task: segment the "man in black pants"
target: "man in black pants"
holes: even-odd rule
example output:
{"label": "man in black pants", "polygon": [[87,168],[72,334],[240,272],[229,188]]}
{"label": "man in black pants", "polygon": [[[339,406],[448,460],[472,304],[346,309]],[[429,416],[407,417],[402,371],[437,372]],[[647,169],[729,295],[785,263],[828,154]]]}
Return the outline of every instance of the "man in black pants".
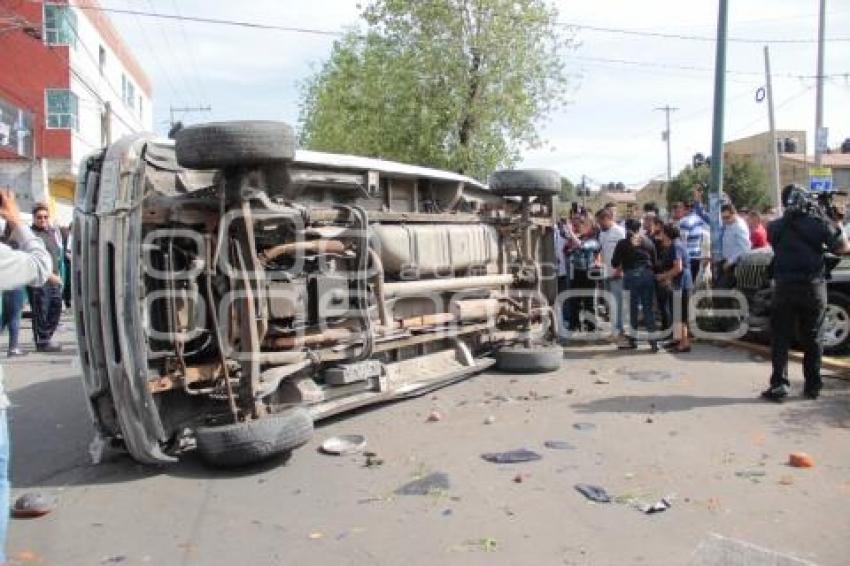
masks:
{"label": "man in black pants", "polygon": [[36,349],[40,352],[57,352],[61,350],[61,345],[52,340],[53,334],[58,326],[62,310],[62,283],[60,275],[60,263],[63,258],[63,254],[58,234],[51,225],[49,212],[46,205],[39,203],[33,209],[33,222],[32,230],[35,235],[41,239],[51,258],[51,273],[43,287],[27,287],[32,313],[32,320]]}
{"label": "man in black pants", "polygon": [[772,350],[772,372],[769,388],[760,394],[765,399],[781,403],[788,394],[790,385],[787,374],[788,350],[796,328],[800,328],[800,336],[804,353],[803,370],[805,383],[804,396],[810,399],[818,398],[822,384],[820,375],[822,348],[819,335],[825,312],[827,295],[826,284],[825,253],[830,251],[839,254],[850,253],[850,247],[839,225],[824,216],[807,203],[805,191],[797,185],[787,185],[782,192],[782,201],[786,209],[784,215],[767,226],[768,236],[774,250],[774,273],[775,287],[771,310]]}

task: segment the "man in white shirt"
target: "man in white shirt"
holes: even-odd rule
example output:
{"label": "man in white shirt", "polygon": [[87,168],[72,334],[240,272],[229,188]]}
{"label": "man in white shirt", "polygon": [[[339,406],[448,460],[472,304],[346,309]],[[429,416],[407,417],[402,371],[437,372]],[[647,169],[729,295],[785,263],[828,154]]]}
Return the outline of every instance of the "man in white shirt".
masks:
{"label": "man in white shirt", "polygon": [[604,275],[605,290],[613,295],[615,311],[612,315],[612,320],[615,321],[614,328],[618,337],[622,334],[623,328],[622,305],[622,297],[623,287],[622,274],[619,269],[615,269],[611,263],[616,246],[619,241],[625,238],[625,232],[624,228],[616,224],[612,213],[608,208],[604,208],[597,213],[596,218],[600,231],[598,238],[601,250],[601,258]]}
{"label": "man in white shirt", "polygon": [[[9,228],[10,239],[18,248],[14,249],[5,244],[0,244],[0,291],[15,289],[25,286],[44,285],[51,273],[51,259],[41,239],[34,235],[22,220],[13,193],[3,189],[0,193],[0,216]],[[9,442],[6,409],[10,405],[3,386],[2,366],[0,366],[0,512],[0,541],[0,564],[5,564],[5,544],[8,519],[9,499],[8,464],[9,460]]]}

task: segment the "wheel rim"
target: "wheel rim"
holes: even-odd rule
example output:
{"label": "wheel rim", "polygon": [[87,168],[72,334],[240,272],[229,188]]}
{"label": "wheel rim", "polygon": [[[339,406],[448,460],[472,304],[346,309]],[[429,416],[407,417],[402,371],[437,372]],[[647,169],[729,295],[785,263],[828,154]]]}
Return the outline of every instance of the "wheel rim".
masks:
{"label": "wheel rim", "polygon": [[828,304],[826,310],[822,330],[823,347],[827,348],[836,347],[846,340],[850,332],[850,313],[845,309],[839,306],[832,304]]}

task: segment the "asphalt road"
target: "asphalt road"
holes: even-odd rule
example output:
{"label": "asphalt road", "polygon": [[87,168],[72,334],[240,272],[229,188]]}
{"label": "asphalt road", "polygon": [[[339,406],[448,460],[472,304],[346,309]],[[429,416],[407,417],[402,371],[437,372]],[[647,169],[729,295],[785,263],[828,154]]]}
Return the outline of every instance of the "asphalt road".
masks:
{"label": "asphalt road", "polygon": [[[698,344],[690,355],[620,353],[608,346],[568,347],[561,371],[537,377],[486,373],[423,397],[345,416],[319,426],[314,440],[286,462],[277,461],[237,473],[207,469],[190,454],[179,465],[158,469],[141,466],[114,452],[97,466],[91,465],[87,449],[92,436],[75,362],[70,332],[61,335],[68,349],[57,355],[35,354],[5,363],[11,407],[13,497],[34,489],[58,497],[57,510],[41,519],[12,520],[7,549],[13,564],[53,565],[144,564],[166,565],[389,564],[573,564],[614,565],[800,564],[788,555],[823,565],[847,564],[850,542],[850,382],[828,378],[822,399],[813,402],[796,397],[780,407],[757,400],[769,370],[766,361],[736,350]],[[363,456],[330,457],[316,451],[322,439],[345,433],[362,433],[383,464],[367,467]],[[543,455],[540,461],[518,464],[491,464],[480,458],[481,453],[526,448]],[[435,472],[445,473],[449,483],[424,495],[396,495],[397,488]],[[609,504],[592,504],[573,488],[578,482],[603,486],[616,500]],[[817,461],[813,469],[795,469],[786,464],[790,451],[807,450]],[[673,507],[649,516],[637,507],[668,496]],[[572,449],[544,448],[549,440],[567,442]],[[800,367],[794,364],[791,378],[800,385]],[[426,422],[434,409],[442,416],[438,422]]]}

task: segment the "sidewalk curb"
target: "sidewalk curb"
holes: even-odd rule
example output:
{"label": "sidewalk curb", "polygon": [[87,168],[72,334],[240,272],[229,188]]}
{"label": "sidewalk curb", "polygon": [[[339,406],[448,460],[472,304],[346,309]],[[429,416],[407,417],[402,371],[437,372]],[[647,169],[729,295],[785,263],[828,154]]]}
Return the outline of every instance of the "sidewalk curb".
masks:
{"label": "sidewalk curb", "polygon": [[[712,343],[716,345],[726,345],[765,356],[769,362],[771,354],[771,350],[769,346],[747,342],[740,340],[713,340]],[[822,359],[822,367],[828,369],[841,373],[829,377],[850,380],[850,362],[841,360],[835,358],[824,356]],[[803,357],[802,353],[793,350],[789,352],[789,359],[801,364]]]}

